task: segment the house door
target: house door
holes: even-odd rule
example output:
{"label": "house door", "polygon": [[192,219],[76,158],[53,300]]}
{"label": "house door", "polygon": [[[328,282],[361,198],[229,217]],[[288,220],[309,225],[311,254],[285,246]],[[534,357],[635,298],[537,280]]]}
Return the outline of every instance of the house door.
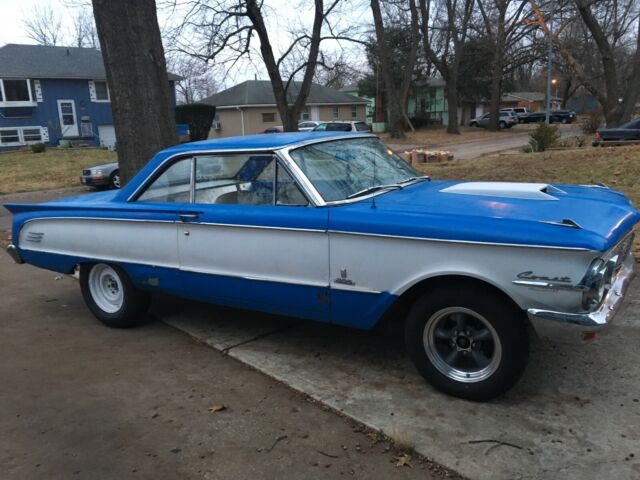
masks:
{"label": "house door", "polygon": [[73,100],[58,100],[58,109],[61,132],[63,137],[75,137],[79,136],[79,131],[76,114],[75,103]]}

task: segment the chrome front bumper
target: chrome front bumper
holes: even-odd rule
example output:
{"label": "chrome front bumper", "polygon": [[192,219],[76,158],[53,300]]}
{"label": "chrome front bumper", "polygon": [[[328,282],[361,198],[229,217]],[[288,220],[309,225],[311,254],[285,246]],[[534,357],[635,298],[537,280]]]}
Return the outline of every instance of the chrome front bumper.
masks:
{"label": "chrome front bumper", "polygon": [[21,257],[19,252],[16,247],[12,244],[9,244],[6,249],[7,253],[11,256],[16,263],[20,264],[24,263],[24,262]]}
{"label": "chrome front bumper", "polygon": [[530,309],[526,312],[537,334],[542,337],[547,337],[553,340],[567,341],[572,342],[590,339],[610,323],[623,306],[626,292],[628,287],[635,275],[635,259],[630,253],[621,266],[612,285],[600,307],[593,312],[577,313],[569,313],[537,309]]}

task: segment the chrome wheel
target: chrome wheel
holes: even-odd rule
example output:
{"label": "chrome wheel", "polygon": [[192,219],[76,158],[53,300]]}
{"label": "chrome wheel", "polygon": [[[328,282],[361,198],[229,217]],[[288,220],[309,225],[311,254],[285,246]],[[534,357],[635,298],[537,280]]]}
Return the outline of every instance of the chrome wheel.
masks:
{"label": "chrome wheel", "polygon": [[112,314],[117,312],[122,308],[124,301],[124,291],[121,279],[117,272],[111,267],[105,264],[96,264],[91,268],[88,278],[88,285],[91,296],[95,303],[102,311]]}
{"label": "chrome wheel", "polygon": [[502,347],[497,333],[493,326],[481,315],[469,309],[461,307],[450,307],[438,311],[429,318],[425,325],[423,335],[423,344],[428,358],[438,371],[450,379],[460,382],[467,383],[480,382],[490,377],[499,367],[502,356]]}

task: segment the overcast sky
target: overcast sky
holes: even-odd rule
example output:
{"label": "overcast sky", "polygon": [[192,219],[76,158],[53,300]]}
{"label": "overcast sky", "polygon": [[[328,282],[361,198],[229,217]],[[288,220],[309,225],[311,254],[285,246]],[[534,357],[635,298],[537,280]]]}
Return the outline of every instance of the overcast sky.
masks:
{"label": "overcast sky", "polygon": [[[70,32],[72,28],[72,19],[77,13],[77,4],[86,4],[90,9],[90,0],[0,0],[0,46],[9,43],[18,43],[35,44],[33,40],[26,36],[23,22],[37,6],[41,7],[45,6],[52,7],[62,20],[64,32]],[[274,47],[283,51],[288,45],[287,34],[274,35],[274,32],[284,32],[293,26],[310,26],[313,19],[313,13],[309,8],[310,2],[303,0],[268,0],[264,2],[269,6],[268,25]],[[252,42],[256,49],[253,62],[242,62],[229,72],[224,82],[228,86],[244,80],[253,78],[268,79],[266,72],[257,54],[258,41]],[[358,22],[369,22],[369,10],[364,2],[349,2],[349,13],[341,12],[334,18],[334,23],[345,26]],[[328,51],[346,50],[355,63],[363,64],[364,60],[361,47],[349,42],[323,42],[323,48]],[[158,14],[161,30],[179,16],[161,9]]]}

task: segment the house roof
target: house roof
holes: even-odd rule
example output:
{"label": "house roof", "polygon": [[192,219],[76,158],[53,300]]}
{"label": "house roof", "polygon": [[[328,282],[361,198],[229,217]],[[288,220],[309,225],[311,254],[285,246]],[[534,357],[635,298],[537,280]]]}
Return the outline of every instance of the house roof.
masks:
{"label": "house roof", "polygon": [[[0,77],[36,78],[81,79],[107,79],[103,61],[102,54],[99,50],[90,48],[65,47],[17,44],[8,44],[0,48]],[[179,76],[169,73],[169,79],[175,81],[181,80]]]}
{"label": "house roof", "polygon": [[[542,92],[510,92],[503,95],[501,101],[504,102],[540,102],[546,100],[546,94]],[[551,100],[554,101],[561,100],[561,98],[555,96],[551,96]]]}
{"label": "house roof", "polygon": [[[214,105],[219,108],[229,108],[239,106],[275,106],[276,102],[270,81],[254,80],[249,80],[206,98],[201,102],[207,104]],[[312,84],[306,105],[367,104],[367,100],[330,88],[315,84]],[[292,82],[289,88],[288,97],[293,102],[300,89],[301,82]]]}

